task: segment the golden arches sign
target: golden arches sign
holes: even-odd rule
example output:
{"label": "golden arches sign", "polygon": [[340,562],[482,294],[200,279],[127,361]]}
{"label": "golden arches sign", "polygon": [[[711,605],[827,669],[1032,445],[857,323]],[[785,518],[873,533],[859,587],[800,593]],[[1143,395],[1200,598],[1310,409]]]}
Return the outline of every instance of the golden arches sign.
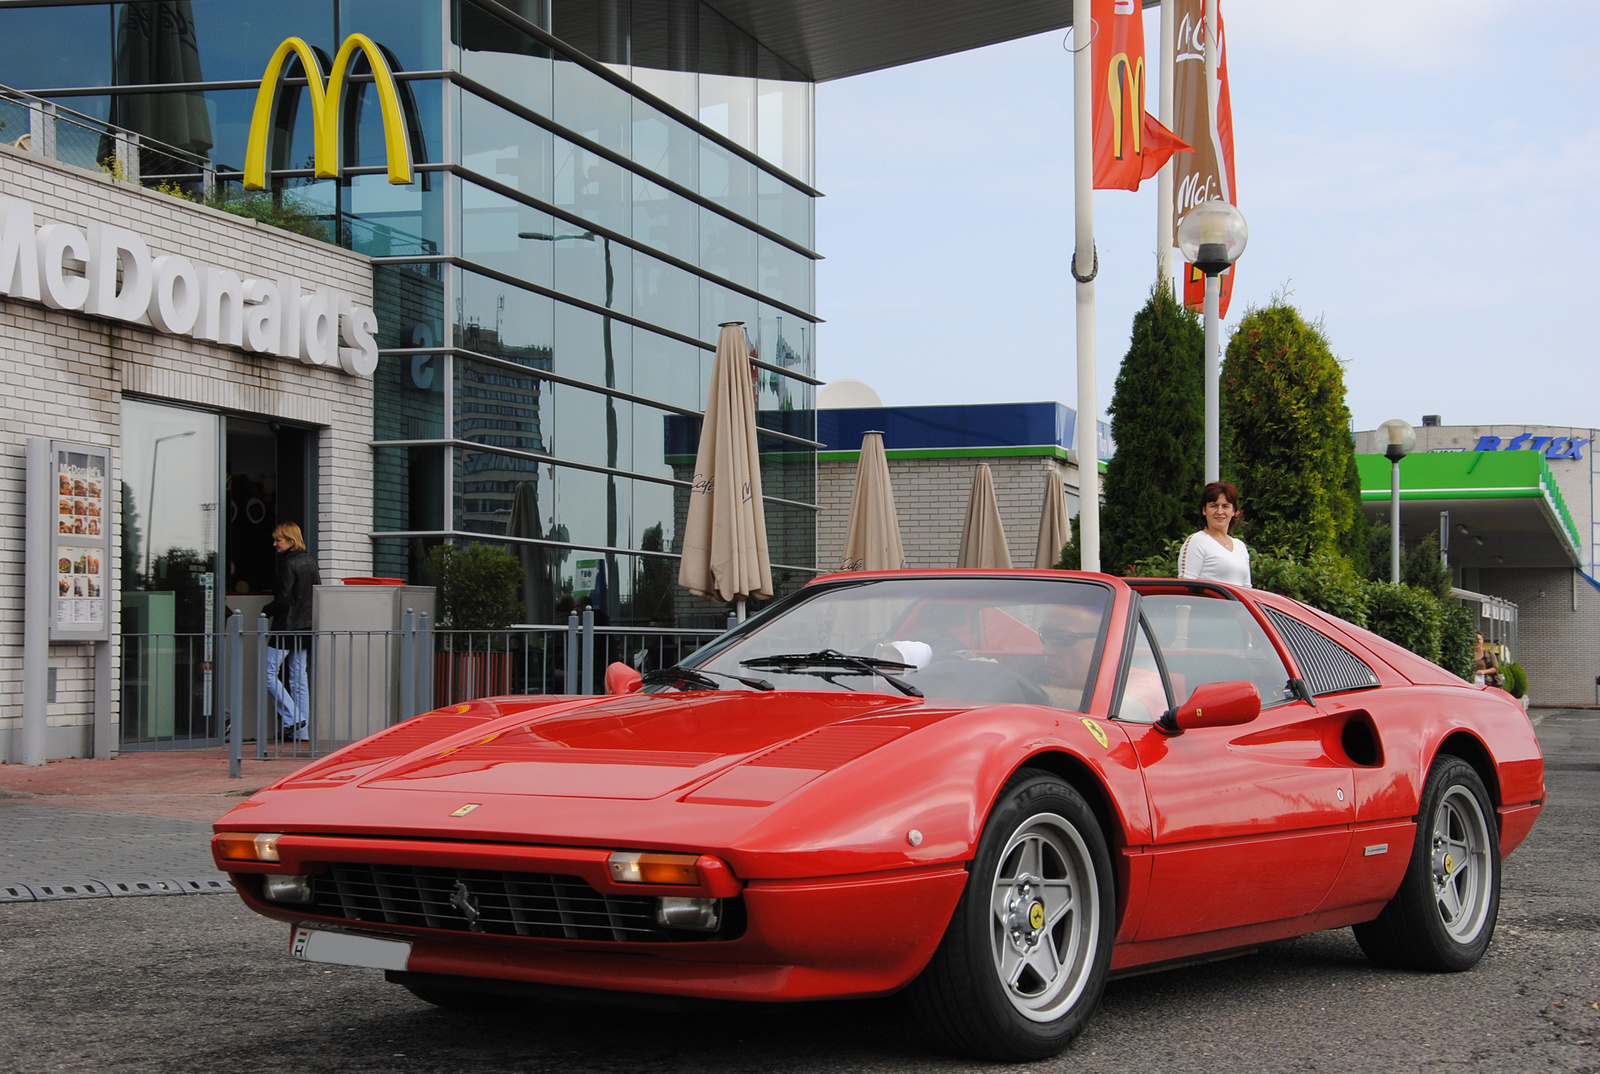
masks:
{"label": "golden arches sign", "polygon": [[412,155],[405,119],[400,105],[396,83],[381,50],[366,35],[355,33],[345,38],[336,55],[325,86],[317,54],[299,37],[289,37],[278,46],[265,70],[257,96],[246,151],[243,184],[246,189],[265,189],[267,149],[278,88],[291,54],[298,56],[306,73],[313,119],[314,173],[317,178],[334,178],[339,175],[338,134],[339,109],[347,75],[357,49],[365,54],[371,67],[380,105],[385,137],[389,183],[408,184],[412,181]]}
{"label": "golden arches sign", "polygon": [[1116,160],[1124,160],[1124,115],[1130,117],[1133,156],[1142,155],[1143,110],[1145,69],[1142,55],[1131,61],[1127,53],[1117,53],[1110,62],[1107,80],[1107,98],[1112,112],[1112,153]]}

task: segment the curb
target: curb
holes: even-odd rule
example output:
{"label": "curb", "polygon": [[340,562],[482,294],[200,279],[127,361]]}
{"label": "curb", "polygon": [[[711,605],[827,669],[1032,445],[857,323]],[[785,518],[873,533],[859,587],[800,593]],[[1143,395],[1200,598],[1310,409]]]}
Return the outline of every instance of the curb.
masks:
{"label": "curb", "polygon": [[232,894],[234,890],[231,884],[221,877],[168,878],[145,878],[104,881],[92,878],[66,881],[0,881],[0,904],[88,899],[201,894]]}

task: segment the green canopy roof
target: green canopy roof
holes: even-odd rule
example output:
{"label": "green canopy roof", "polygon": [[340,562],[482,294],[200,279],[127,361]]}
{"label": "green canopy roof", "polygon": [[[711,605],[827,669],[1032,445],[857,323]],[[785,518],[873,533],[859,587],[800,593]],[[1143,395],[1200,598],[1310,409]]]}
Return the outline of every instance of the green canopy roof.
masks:
{"label": "green canopy roof", "polygon": [[[1451,564],[1488,567],[1582,566],[1585,561],[1578,529],[1564,501],[1548,462],[1539,452],[1520,450],[1488,452],[1420,452],[1407,456],[1400,464],[1402,529],[1410,533],[1438,531],[1439,511],[1449,511],[1452,530],[1449,551]],[[1357,454],[1363,506],[1370,519],[1386,516],[1391,493],[1391,462],[1381,454]]]}

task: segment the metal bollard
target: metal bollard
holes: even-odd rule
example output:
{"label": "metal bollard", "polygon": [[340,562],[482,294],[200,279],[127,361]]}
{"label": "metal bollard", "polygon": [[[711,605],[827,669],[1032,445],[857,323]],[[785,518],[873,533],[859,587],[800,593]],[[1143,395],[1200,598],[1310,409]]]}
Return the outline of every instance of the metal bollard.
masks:
{"label": "metal bollard", "polygon": [[406,720],[417,714],[416,703],[417,657],[415,611],[408,607],[404,612],[403,625],[403,633],[401,641],[400,673],[401,691],[399,720]]}
{"label": "metal bollard", "polygon": [[235,611],[228,618],[228,675],[229,683],[227,712],[229,723],[229,779],[242,779],[243,660],[243,649],[242,612]]}
{"label": "metal bollard", "polygon": [[594,681],[594,612],[592,607],[586,607],[583,612],[582,623],[582,693],[587,696],[595,694]]}

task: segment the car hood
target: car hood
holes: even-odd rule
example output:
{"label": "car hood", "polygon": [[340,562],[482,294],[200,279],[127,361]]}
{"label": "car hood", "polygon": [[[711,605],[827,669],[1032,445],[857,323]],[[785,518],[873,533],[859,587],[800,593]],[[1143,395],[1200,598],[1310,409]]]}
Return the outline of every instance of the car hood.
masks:
{"label": "car hood", "polygon": [[[754,783],[798,785],[796,772],[819,774],[894,739],[912,727],[885,725],[884,714],[919,711],[920,701],[872,693],[742,692],[638,694],[500,716],[352,774],[346,781],[369,789],[596,799],[644,800],[686,792],[744,761],[756,761],[764,770]],[[279,785],[284,788],[328,782],[333,773],[315,766]],[[724,798],[745,793],[734,786]],[[501,701],[501,712],[516,705]]]}

